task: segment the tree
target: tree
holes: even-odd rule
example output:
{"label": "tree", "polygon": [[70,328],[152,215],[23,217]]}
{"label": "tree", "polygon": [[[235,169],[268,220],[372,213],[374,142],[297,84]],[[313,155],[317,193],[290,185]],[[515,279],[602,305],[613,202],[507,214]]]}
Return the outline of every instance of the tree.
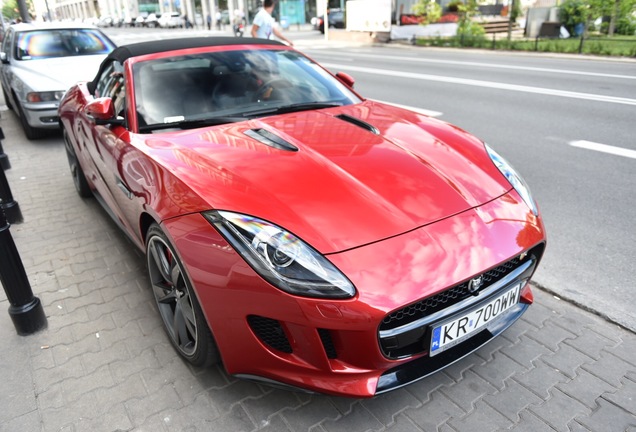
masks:
{"label": "tree", "polygon": [[590,23],[599,18],[606,17],[610,17],[610,22],[607,32],[611,36],[616,28],[617,33],[626,34],[634,33],[635,20],[632,16],[636,6],[636,0],[565,0],[561,5],[559,11],[561,23],[566,27],[571,34],[575,34],[574,28],[578,25],[583,25],[586,31]]}
{"label": "tree", "polygon": [[478,37],[485,35],[484,27],[472,19],[479,13],[477,0],[466,0],[465,3],[461,3],[458,7],[460,16],[458,23],[458,28],[457,33],[459,36]]}
{"label": "tree", "polygon": [[[9,20],[16,20],[21,18],[19,7],[18,0],[4,0],[2,10],[2,15]],[[33,0],[26,0],[26,4],[29,15],[33,15],[34,11]]]}
{"label": "tree", "polygon": [[634,35],[636,32],[636,0],[615,0],[610,18],[608,29],[608,36],[612,36],[614,33],[626,35]]}
{"label": "tree", "polygon": [[586,24],[590,18],[591,13],[591,2],[584,0],[565,0],[561,5],[559,9],[559,15],[561,23],[568,31],[569,33],[573,35],[577,34],[577,29],[582,25],[586,25]]}

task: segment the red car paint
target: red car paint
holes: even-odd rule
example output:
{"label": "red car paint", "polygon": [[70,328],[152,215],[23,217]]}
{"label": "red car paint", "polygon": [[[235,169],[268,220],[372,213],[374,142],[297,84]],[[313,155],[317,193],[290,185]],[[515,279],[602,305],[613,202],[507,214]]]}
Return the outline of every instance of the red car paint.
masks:
{"label": "red car paint", "polygon": [[[378,343],[378,328],[389,313],[463,283],[533,249],[539,262],[546,235],[541,217],[533,213],[491,161],[482,142],[458,128],[438,120],[369,100],[339,107],[262,117],[224,125],[158,133],[140,133],[135,108],[133,64],[149,60],[217,50],[264,49],[258,45],[245,44],[228,47],[205,47],[129,58],[124,64],[128,125],[98,124],[88,116],[86,106],[96,99],[85,83],[70,89],[60,106],[60,119],[89,183],[135,243],[143,250],[148,223],[157,221],[175,246],[191,281],[228,372],[242,377],[260,378],[310,390],[357,397],[373,397],[382,374],[428,356],[427,349],[402,358],[388,358]],[[341,300],[300,297],[283,292],[263,279],[200,213],[211,210],[226,210],[258,217],[292,232],[330,260],[356,287],[355,297]],[[245,319],[254,315],[279,321],[293,352],[280,352],[263,342]],[[266,129],[299,148],[297,152],[286,152],[266,146],[243,134],[248,129]],[[376,127],[377,135],[335,117],[344,113]],[[328,331],[338,357],[328,358],[317,328]],[[533,302],[527,276],[519,304]],[[129,195],[120,192],[123,184]]]}

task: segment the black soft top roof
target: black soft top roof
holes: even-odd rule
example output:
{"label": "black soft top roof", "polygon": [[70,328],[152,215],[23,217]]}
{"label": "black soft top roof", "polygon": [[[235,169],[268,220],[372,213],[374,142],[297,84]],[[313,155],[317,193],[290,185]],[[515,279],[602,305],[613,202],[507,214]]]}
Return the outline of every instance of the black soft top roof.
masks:
{"label": "black soft top roof", "polygon": [[284,45],[280,42],[266,39],[248,38],[224,37],[198,37],[196,38],[181,38],[150,41],[125,45],[118,47],[109,54],[108,58],[117,60],[122,63],[129,58],[144,55],[176,50],[211,46],[244,45],[251,45],[255,44],[262,45]]}
{"label": "black soft top roof", "polygon": [[111,60],[115,60],[122,64],[128,59],[132,57],[177,50],[211,46],[252,45],[263,45],[284,46],[284,44],[278,41],[264,39],[252,38],[220,37],[194,37],[192,38],[182,38],[159,40],[142,42],[120,46],[111,52],[102,63],[94,80],[88,83],[89,92],[93,93],[99,78],[103,70]]}

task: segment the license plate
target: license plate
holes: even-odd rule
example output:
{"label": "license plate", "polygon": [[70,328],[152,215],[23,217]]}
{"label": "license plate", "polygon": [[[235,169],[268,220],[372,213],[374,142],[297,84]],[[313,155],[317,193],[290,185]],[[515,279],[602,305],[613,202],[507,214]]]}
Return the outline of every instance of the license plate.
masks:
{"label": "license plate", "polygon": [[508,310],[517,304],[519,299],[520,290],[523,284],[519,283],[511,289],[478,308],[468,312],[459,317],[441,324],[434,327],[432,333],[429,356],[433,356],[442,352],[467,339],[487,325],[492,323],[502,316],[504,312]]}

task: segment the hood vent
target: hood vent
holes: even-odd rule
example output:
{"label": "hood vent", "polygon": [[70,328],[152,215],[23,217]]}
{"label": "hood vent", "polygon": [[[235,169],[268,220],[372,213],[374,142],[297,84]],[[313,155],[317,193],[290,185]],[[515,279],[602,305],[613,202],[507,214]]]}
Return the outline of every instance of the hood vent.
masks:
{"label": "hood vent", "polygon": [[278,136],[262,128],[256,129],[250,129],[245,131],[244,134],[266,145],[277,149],[296,152],[298,149],[297,147]]}
{"label": "hood vent", "polygon": [[362,120],[347,114],[340,114],[335,116],[335,117],[359,127],[360,127],[376,135],[380,134],[379,130],[374,126]]}

